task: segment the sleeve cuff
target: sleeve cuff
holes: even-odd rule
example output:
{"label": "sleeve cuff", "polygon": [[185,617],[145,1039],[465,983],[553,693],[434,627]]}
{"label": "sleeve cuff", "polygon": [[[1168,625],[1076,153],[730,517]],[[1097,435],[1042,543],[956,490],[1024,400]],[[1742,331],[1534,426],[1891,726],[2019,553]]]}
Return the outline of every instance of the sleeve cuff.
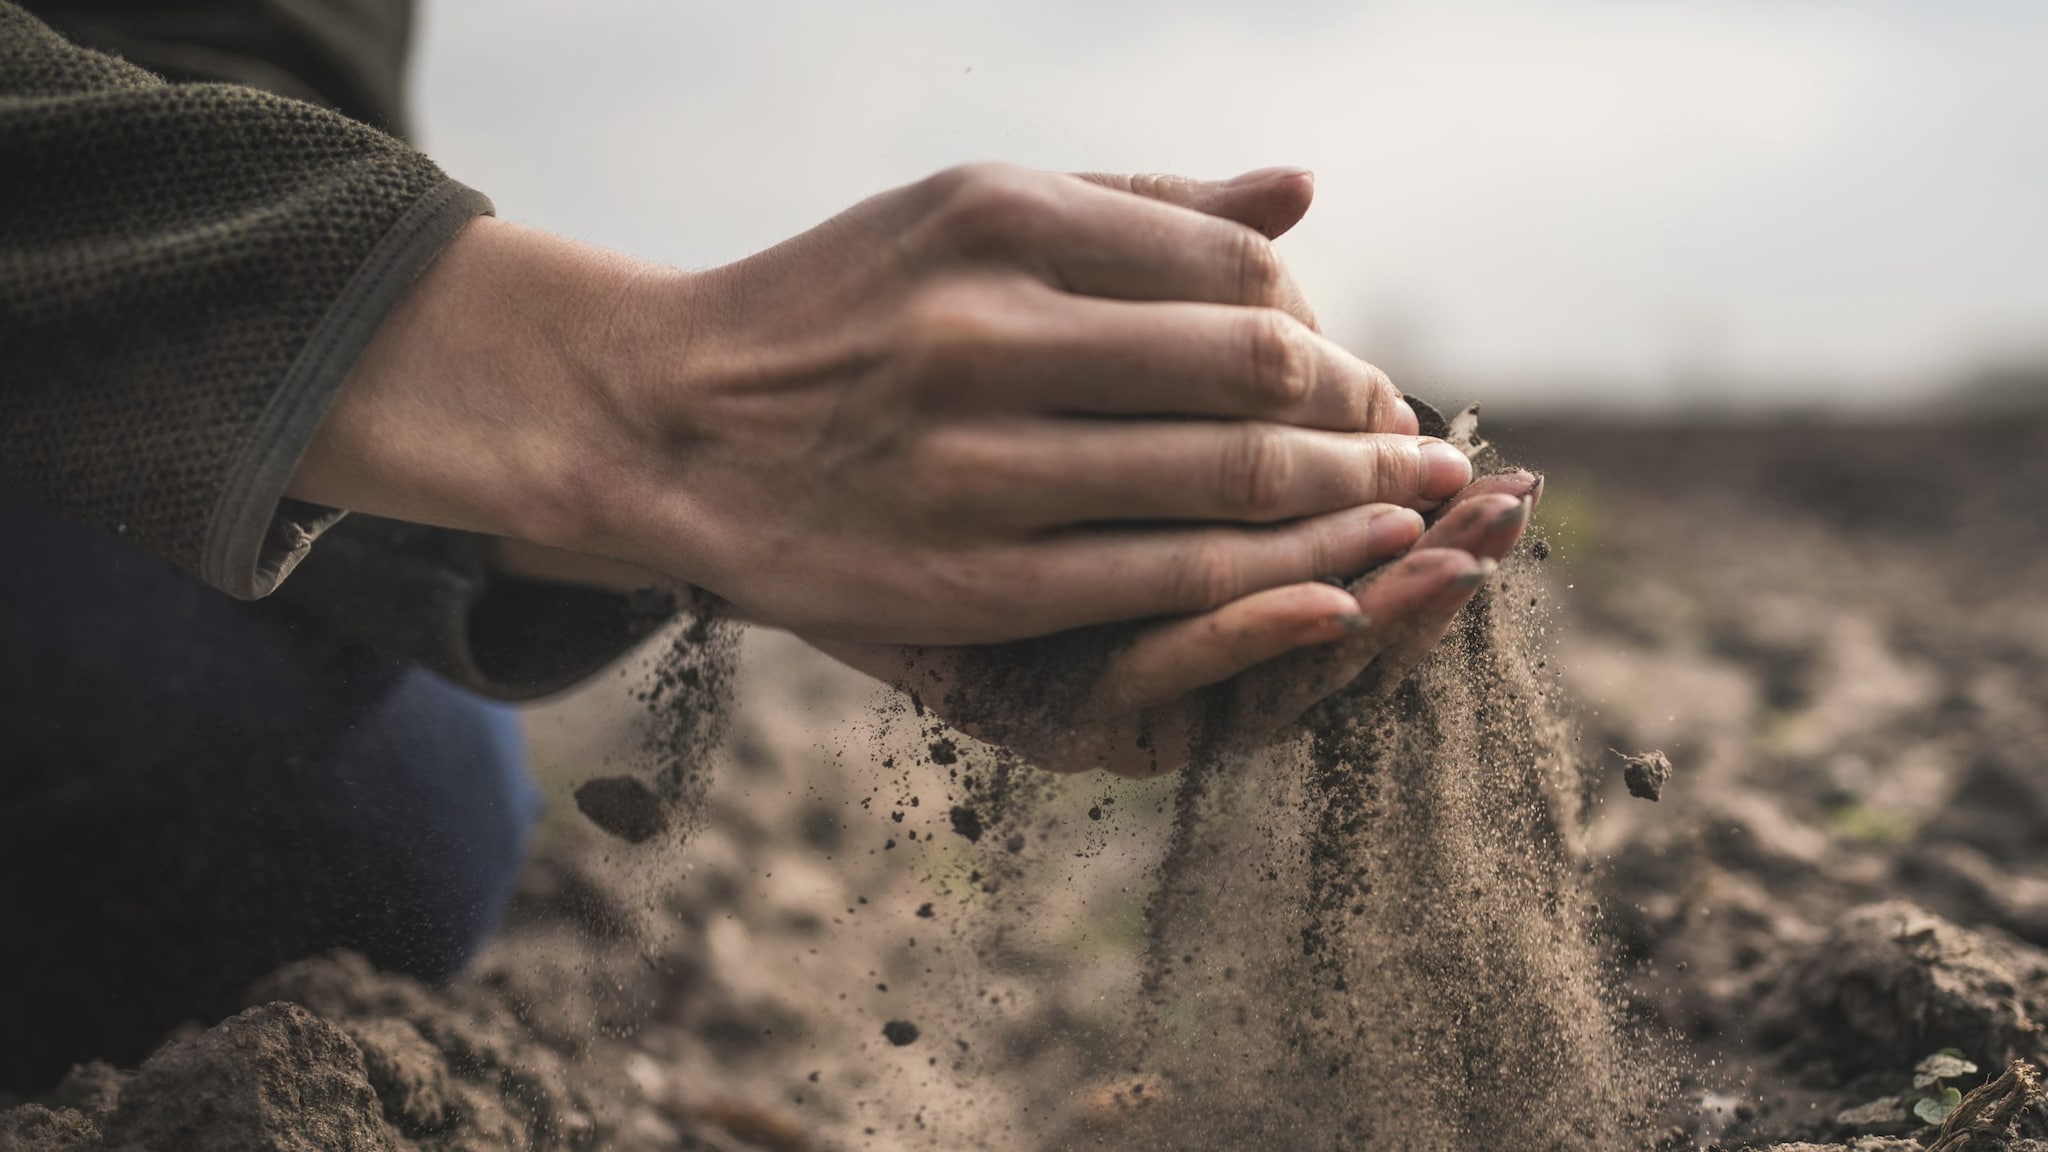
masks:
{"label": "sleeve cuff", "polygon": [[548,696],[578,684],[622,658],[676,614],[675,597],[659,588],[626,593],[511,577],[495,569],[498,540],[474,534],[356,514],[336,529],[271,602],[341,638],[427,668],[464,687],[498,699],[521,701]]}
{"label": "sleeve cuff", "polygon": [[447,243],[476,216],[494,211],[486,196],[453,180],[444,180],[414,202],[370,251],[291,364],[279,388],[248,431],[207,523],[199,574],[208,583],[242,599],[268,596],[307,554],[314,540],[345,513],[287,498],[284,493],[307,446],[357,360],[394,306]]}

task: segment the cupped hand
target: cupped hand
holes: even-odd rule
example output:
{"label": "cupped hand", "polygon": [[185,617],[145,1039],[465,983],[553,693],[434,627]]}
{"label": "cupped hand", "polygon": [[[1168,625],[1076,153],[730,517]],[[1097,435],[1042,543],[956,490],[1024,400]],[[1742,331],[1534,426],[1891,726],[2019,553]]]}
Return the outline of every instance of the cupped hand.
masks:
{"label": "cupped hand", "polygon": [[288,493],[300,499],[625,561],[718,594],[742,616],[825,642],[992,643],[1119,621],[1209,613],[1255,593],[1358,572],[1412,541],[1415,510],[1432,510],[1470,481],[1470,465],[1450,444],[1416,436],[1417,418],[1383,374],[1324,339],[1269,242],[1305,212],[1313,189],[1306,172],[1272,169],[1218,184],[1163,177],[1080,177],[976,165],[881,195],[786,243],[730,266],[692,274],[653,266],[484,217],[462,230],[380,326],[300,460]]}
{"label": "cupped hand", "polygon": [[1025,666],[1043,661],[1045,641],[1030,641],[990,651],[823,642],[819,646],[838,659],[916,695],[962,731],[1005,745],[1041,767],[1062,773],[1096,769],[1141,777],[1182,768],[1198,747],[1253,747],[1273,739],[1319,701],[1362,677],[1388,692],[1439,643],[1455,617],[1520,539],[1542,490],[1539,476],[1515,470],[1477,479],[1445,505],[1425,532],[1418,517],[1401,521],[1412,545],[1403,555],[1342,587],[1326,583],[1297,583],[1256,592],[1210,612],[1142,625],[1117,636],[1086,684],[1066,692],[1073,702],[1070,714],[1050,724],[1017,695],[1014,677],[991,691],[989,662],[1012,659]]}
{"label": "cupped hand", "polygon": [[1321,336],[1268,241],[1304,211],[1311,187],[1303,172],[1267,172],[1227,184],[1059,175],[974,166],[869,200],[808,234],[727,268],[667,279],[618,321],[621,332],[657,332],[687,317],[687,335],[607,392],[623,436],[594,475],[606,511],[577,547],[639,561],[720,594],[748,618],[820,639],[979,644],[1111,621],[1208,611],[1255,591],[1358,570],[1392,549],[1408,521],[1384,515],[1393,507],[1431,507],[1467,483],[1470,468],[1453,447],[1414,436],[1417,420],[1384,376]]}

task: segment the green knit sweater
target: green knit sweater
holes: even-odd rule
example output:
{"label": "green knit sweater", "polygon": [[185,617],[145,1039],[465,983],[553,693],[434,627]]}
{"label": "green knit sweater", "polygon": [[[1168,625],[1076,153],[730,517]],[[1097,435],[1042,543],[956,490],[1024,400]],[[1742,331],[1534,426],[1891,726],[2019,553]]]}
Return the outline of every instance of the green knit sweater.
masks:
{"label": "green knit sweater", "polygon": [[[341,514],[286,498],[283,492],[320,419],[380,322],[446,242],[490,202],[366,119],[396,128],[409,8],[403,0],[52,0],[33,5],[72,36],[144,62],[178,80],[243,79],[246,83],[174,82],[114,56],[82,47],[9,0],[0,0],[0,488],[110,530],[239,598],[273,592]],[[648,629],[651,619],[602,594],[503,586],[489,574],[487,541],[355,517],[304,571],[302,608],[328,623],[503,696],[548,692],[594,669]],[[357,118],[250,84],[349,106]],[[498,591],[523,607],[511,614],[485,603]],[[516,634],[477,636],[480,620]]]}

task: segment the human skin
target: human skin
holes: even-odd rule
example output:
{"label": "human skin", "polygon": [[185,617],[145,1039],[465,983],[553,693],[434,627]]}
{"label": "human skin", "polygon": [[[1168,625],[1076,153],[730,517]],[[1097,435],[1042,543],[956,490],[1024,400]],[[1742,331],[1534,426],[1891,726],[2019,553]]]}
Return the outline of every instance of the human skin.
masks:
{"label": "human skin", "polygon": [[1480,478],[1451,500],[1410,550],[1390,564],[1337,588],[1323,583],[1289,585],[1250,595],[1212,613],[1160,620],[1140,627],[1111,652],[1064,730],[1038,730],[1004,722],[1008,701],[978,700],[956,688],[973,682],[961,649],[813,642],[837,658],[932,704],[954,725],[977,737],[995,728],[1004,742],[1042,768],[1062,772],[1101,770],[1140,778],[1178,770],[1188,763],[1201,741],[1220,737],[1224,747],[1253,748],[1282,733],[1314,704],[1363,676],[1382,694],[1389,692],[1440,642],[1453,621],[1519,540],[1541,495],[1541,477],[1518,469]]}
{"label": "human skin", "polygon": [[903,666],[901,648],[996,643],[1113,621],[1159,620],[1131,652],[1143,700],[1230,678],[1296,647],[1379,633],[1420,635],[1483,557],[1433,528],[1461,561],[1402,558],[1412,593],[1364,612],[1357,594],[1316,581],[1353,575],[1409,551],[1434,513],[1471,483],[1470,466],[1454,447],[1416,435],[1417,419],[1384,375],[1327,340],[1269,243],[1305,213],[1314,187],[1307,172],[1278,168],[1219,183],[1164,177],[1069,176],[973,165],[875,197],[790,241],[732,265],[695,273],[660,267],[485,217],[462,231],[385,322],[324,420],[289,489],[299,499],[625,561],[718,594],[746,619],[791,630],[859,667]]}

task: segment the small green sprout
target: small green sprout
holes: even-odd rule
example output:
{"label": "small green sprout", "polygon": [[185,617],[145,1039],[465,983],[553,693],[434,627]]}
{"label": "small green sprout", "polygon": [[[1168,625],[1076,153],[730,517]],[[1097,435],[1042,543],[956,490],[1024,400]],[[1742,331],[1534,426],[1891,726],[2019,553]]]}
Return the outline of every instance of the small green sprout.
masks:
{"label": "small green sprout", "polygon": [[1941,1125],[1961,1102],[1962,1095],[1959,1089],[1943,1082],[1976,1073],[1980,1069],[1956,1048],[1945,1048],[1927,1057],[1916,1065],[1913,1086],[1919,1096],[1910,1107],[1913,1115],[1930,1126]]}

